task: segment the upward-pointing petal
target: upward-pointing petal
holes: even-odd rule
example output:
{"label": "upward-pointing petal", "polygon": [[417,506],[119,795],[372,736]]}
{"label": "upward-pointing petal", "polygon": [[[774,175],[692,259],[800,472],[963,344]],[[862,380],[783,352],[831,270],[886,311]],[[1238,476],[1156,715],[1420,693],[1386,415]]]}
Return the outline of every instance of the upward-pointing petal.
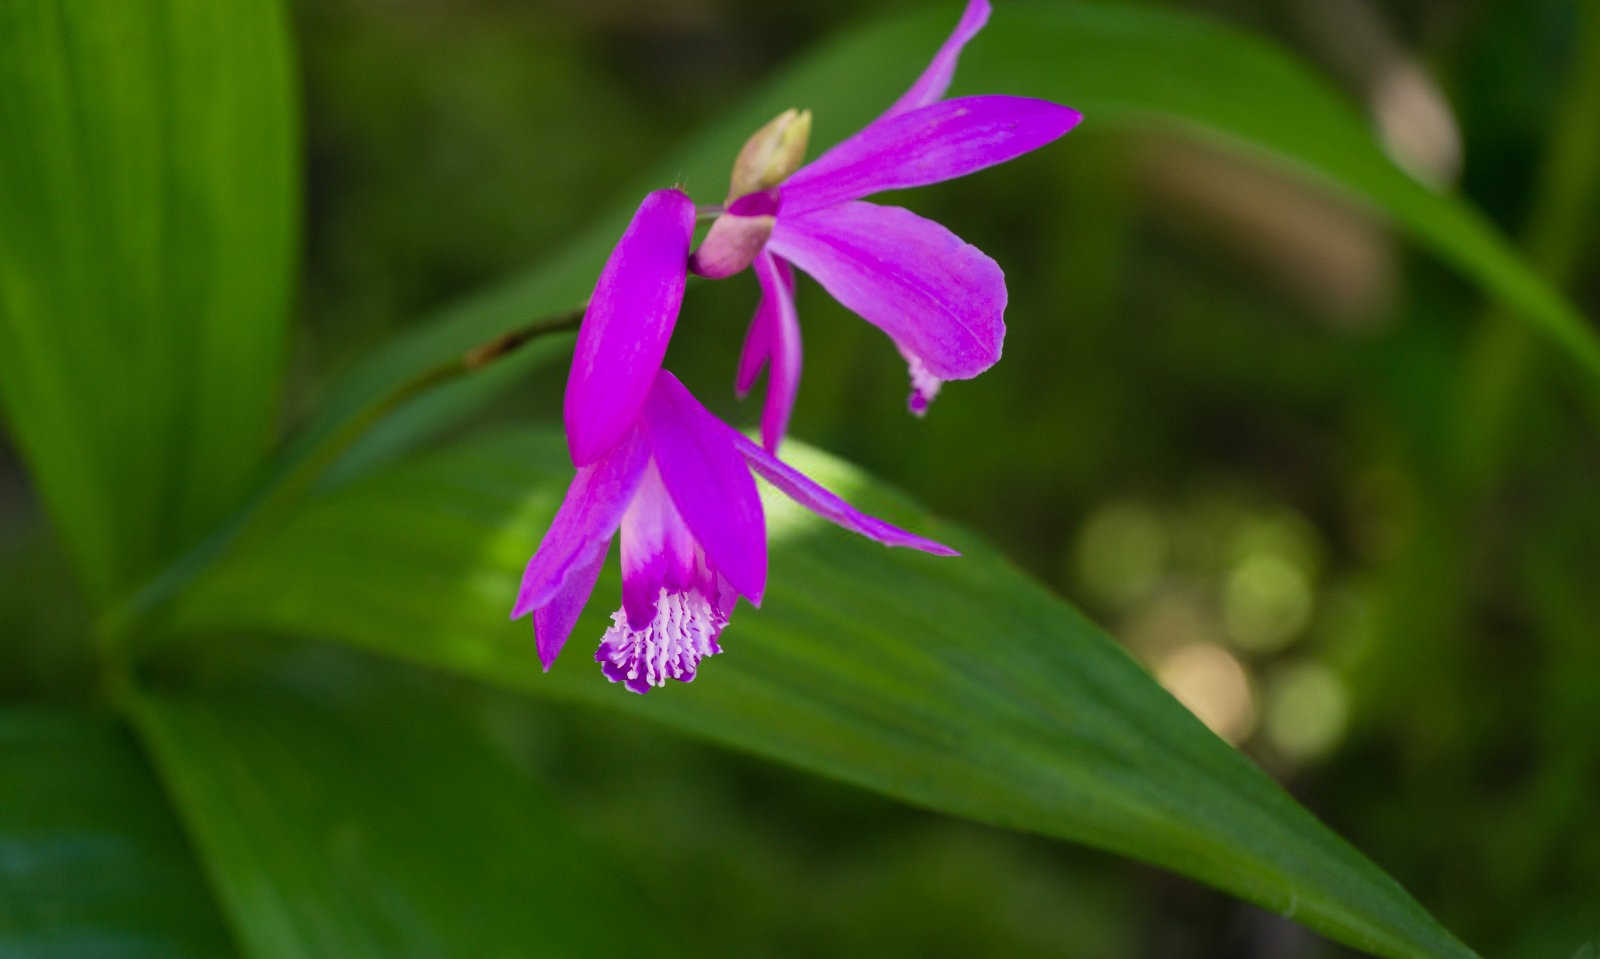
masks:
{"label": "upward-pointing petal", "polygon": [[881,119],[832,148],[794,174],[781,186],[782,198],[779,219],[888,190],[912,187],[956,178],[1025,154],[1062,136],[1082,119],[1078,111],[1044,100],[1006,96],[978,96],[944,100]]}
{"label": "upward-pointing petal", "polygon": [[887,333],[905,353],[920,360],[926,373],[939,379],[966,379],[977,375],[999,360],[1004,337],[1005,283],[1003,273],[992,259],[939,224],[903,209],[855,201],[793,218],[780,217],[769,243],[770,249],[816,279],[835,299]]}
{"label": "upward-pointing petal", "polygon": [[988,0],[970,0],[957,26],[916,81],[879,119],[885,118],[932,103],[943,97],[951,82],[962,49],[987,23],[992,9]]}
{"label": "upward-pointing petal", "polygon": [[645,407],[643,422],[654,461],[671,500],[711,564],[740,593],[759,606],[764,589],[767,564],[765,525],[760,499],[747,465],[728,437],[732,430],[705,409],[671,373],[663,369]]}
{"label": "upward-pointing petal", "polygon": [[693,202],[679,190],[661,190],[647,195],[602,269],[582,322],[565,395],[564,417],[573,463],[583,467],[598,459],[622,439],[635,422],[654,383],[681,307],[695,214]]}

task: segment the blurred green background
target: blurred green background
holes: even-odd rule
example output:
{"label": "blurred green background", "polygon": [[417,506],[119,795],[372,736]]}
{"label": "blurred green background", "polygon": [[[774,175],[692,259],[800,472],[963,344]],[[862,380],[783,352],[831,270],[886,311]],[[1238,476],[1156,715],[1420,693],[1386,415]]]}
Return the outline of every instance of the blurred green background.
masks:
{"label": "blurred green background", "polygon": [[[1486,955],[1566,956],[1600,933],[1600,707],[1600,591],[1600,446],[1572,365],[1370,214],[1278,172],[1192,139],[1098,127],[1092,114],[1065,141],[1006,167],[894,199],[944,223],[1002,263],[1011,289],[1005,360],[980,380],[950,384],[923,421],[905,415],[905,366],[884,337],[800,281],[807,368],[792,433],[857,463],[988,538],[1114,633],[1181,699]],[[305,213],[287,423],[310,411],[331,379],[400,328],[552,254],[656,155],[720,115],[785,60],[843,28],[910,8],[906,3],[565,0],[319,0],[294,6],[303,114]],[[620,896],[716,923],[715,955],[1329,956],[1346,954],[1292,924],[1185,881],[1107,855],[937,816],[594,711],[529,702],[430,677],[467,703],[507,753],[538,774],[579,832],[617,850]],[[1361,2],[1207,0],[1184,5],[1275,38],[1327,72],[1419,176],[1460,191],[1514,238],[1589,317],[1600,313],[1594,170],[1562,173],[1551,144],[1584,57],[1578,0]],[[9,638],[0,686],[15,699],[69,698],[90,666],[74,586],[13,454],[0,453],[0,630]],[[758,412],[731,399],[731,371],[757,290],[749,277],[692,285],[670,363],[714,410],[747,425]],[[482,419],[558,419],[561,369],[548,365]],[[691,183],[691,193],[721,196],[723,183]],[[316,652],[317,669],[338,670],[340,656]]]}

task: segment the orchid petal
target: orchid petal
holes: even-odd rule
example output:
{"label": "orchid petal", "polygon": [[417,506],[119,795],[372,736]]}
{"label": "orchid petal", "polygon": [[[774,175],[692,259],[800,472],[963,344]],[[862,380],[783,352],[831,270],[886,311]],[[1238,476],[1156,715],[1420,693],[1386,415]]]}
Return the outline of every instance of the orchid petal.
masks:
{"label": "orchid petal", "polygon": [[744,456],[752,469],[790,498],[820,516],[842,527],[891,547],[907,547],[942,556],[955,556],[960,554],[950,547],[905,531],[882,520],[862,513],[791,466],[783,462],[741,434],[728,428],[738,452]]}
{"label": "orchid petal", "polygon": [[900,352],[907,363],[911,389],[908,399],[908,409],[914,415],[920,417],[925,415],[932,401],[938,394],[944,381],[929,372],[921,358],[900,347]]}
{"label": "orchid petal", "polygon": [[644,410],[644,424],[654,459],[671,500],[710,563],[740,593],[758,605],[764,590],[767,565],[765,526],[759,496],[748,468],[727,437],[731,429],[706,410],[671,373],[662,369]]}
{"label": "orchid petal", "polygon": [[665,686],[667,678],[692,683],[702,659],[722,652],[717,640],[727,623],[727,617],[714,606],[711,599],[697,591],[671,593],[662,590],[650,620],[641,624],[631,622],[625,610],[613,614],[613,625],[603,636],[595,657],[608,681],[624,684],[630,691],[642,694],[654,687]]}
{"label": "orchid petal", "polygon": [[735,391],[738,398],[745,399],[770,357],[774,307],[763,294],[753,316],[741,349],[736,372]]}
{"label": "orchid petal", "polygon": [[939,379],[966,379],[977,375],[999,360],[1004,336],[1005,285],[1002,270],[992,259],[939,224],[903,209],[856,201],[794,218],[780,217],[768,248],[815,278],[835,299],[887,333],[903,352],[920,360],[926,373]]}
{"label": "orchid petal", "polygon": [[763,445],[775,453],[786,432],[797,394],[800,376],[802,355],[799,324],[793,296],[793,274],[788,264],[763,251],[755,260],[755,271],[762,290],[764,306],[769,304],[768,348],[771,364],[762,420]]}
{"label": "orchid petal", "polygon": [[935,102],[944,96],[952,80],[962,48],[987,24],[992,9],[988,0],[970,0],[952,34],[948,37],[925,70],[913,84],[879,119],[884,119]]}
{"label": "orchid petal", "polygon": [[782,186],[780,219],[888,190],[918,186],[956,178],[1012,159],[1057,139],[1082,120],[1078,111],[1044,100],[1007,96],[976,96],[941,101],[876,121],[793,174]]}
{"label": "orchid petal", "polygon": [[623,438],[638,416],[654,383],[679,312],[686,283],[686,267],[695,216],[694,203],[679,190],[661,190],[647,195],[601,271],[581,326],[565,395],[564,416],[572,459],[578,467],[592,463]]}
{"label": "orchid petal", "polygon": [[535,625],[541,659],[547,668],[557,655],[592,588],[600,565],[648,463],[648,450],[637,430],[633,431],[605,457],[593,464],[579,469],[538,549],[527,564],[511,619],[557,604],[542,628],[536,616]]}
{"label": "orchid petal", "polygon": [[549,602],[533,610],[533,621],[537,652],[544,670],[548,672],[570,635],[593,590],[609,549],[612,537],[608,535],[596,548],[586,554],[592,556],[585,565],[573,566],[565,581],[565,588],[557,592]]}
{"label": "orchid petal", "polygon": [[623,586],[623,606],[632,625],[641,627],[653,619],[660,591],[679,592],[698,587],[714,598],[715,588],[714,578],[704,571],[705,562],[692,533],[673,504],[653,461],[646,469],[621,523],[621,563]]}
{"label": "orchid petal", "polygon": [[[738,364],[735,385],[736,394],[741,400],[747,395],[769,358],[774,347],[772,340],[780,300],[766,295],[765,286],[743,344]],[[792,306],[794,291],[794,275],[789,263],[774,257],[783,285],[783,295]],[[798,337],[794,344],[798,350]]]}

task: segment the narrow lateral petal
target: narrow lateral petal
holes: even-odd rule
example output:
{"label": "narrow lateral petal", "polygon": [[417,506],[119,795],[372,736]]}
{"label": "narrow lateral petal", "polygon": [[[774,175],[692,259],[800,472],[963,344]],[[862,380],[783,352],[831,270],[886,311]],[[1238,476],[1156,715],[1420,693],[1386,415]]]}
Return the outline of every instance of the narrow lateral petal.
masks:
{"label": "narrow lateral petal", "polygon": [[799,324],[793,294],[793,273],[787,263],[764,251],[755,260],[754,268],[762,290],[764,304],[770,304],[768,342],[770,364],[768,385],[761,426],[763,442],[767,449],[776,452],[786,432],[798,391],[802,358]]}
{"label": "narrow lateral petal", "polygon": [[548,668],[594,584],[596,574],[648,462],[648,451],[638,431],[633,429],[608,455],[592,465],[579,469],[539,546],[526,567],[511,619],[558,603],[562,609],[551,612],[551,623],[566,622],[565,631],[557,627],[551,636],[535,622],[541,656]]}
{"label": "narrow lateral petal", "polygon": [[976,96],[941,101],[881,119],[831,149],[795,173],[782,186],[780,219],[891,189],[907,188],[956,178],[1012,159],[1059,138],[1082,119],[1078,111],[1044,100],[1006,96]]}
{"label": "narrow lateral petal", "polygon": [[[763,286],[763,293],[754,314],[742,347],[737,369],[735,388],[737,396],[742,399],[747,395],[769,358],[774,347],[772,339],[775,334],[776,315],[780,305],[778,300],[767,295]],[[794,276],[791,266],[785,261],[774,257],[783,283],[783,292],[789,303],[793,304]]]}
{"label": "narrow lateral petal", "polygon": [[928,66],[915,82],[879,119],[885,118],[930,104],[943,97],[952,80],[962,48],[987,24],[992,9],[988,0],[970,0],[956,28],[940,48]]}
{"label": "narrow lateral petal", "polygon": [[1005,283],[1002,271],[992,259],[939,224],[906,210],[856,201],[794,218],[780,217],[768,247],[817,280],[835,299],[887,333],[904,352],[921,360],[925,372],[939,379],[967,379],[982,372],[999,360],[1004,336]]}
{"label": "narrow lateral petal", "polygon": [[575,465],[584,466],[598,459],[620,440],[636,420],[663,360],[681,305],[686,282],[688,257],[695,216],[694,202],[678,190],[653,191],[644,200],[601,271],[579,332],[565,396],[564,415],[570,451]]}
{"label": "narrow lateral petal", "polygon": [[710,567],[724,576],[741,595],[758,605],[764,590],[767,562],[764,517],[754,481],[745,462],[728,438],[731,429],[706,410],[672,374],[662,369],[644,410],[644,422],[654,461],[672,501],[707,558]]}
{"label": "narrow lateral petal", "polygon": [[743,342],[736,372],[735,391],[738,398],[742,399],[746,397],[770,357],[772,317],[775,307],[763,294],[758,304]]}
{"label": "narrow lateral petal", "polygon": [[907,547],[942,556],[957,556],[957,551],[940,543],[912,534],[882,520],[862,513],[794,468],[783,462],[741,434],[728,428],[740,453],[746,458],[750,467],[790,498],[833,523],[891,547]]}

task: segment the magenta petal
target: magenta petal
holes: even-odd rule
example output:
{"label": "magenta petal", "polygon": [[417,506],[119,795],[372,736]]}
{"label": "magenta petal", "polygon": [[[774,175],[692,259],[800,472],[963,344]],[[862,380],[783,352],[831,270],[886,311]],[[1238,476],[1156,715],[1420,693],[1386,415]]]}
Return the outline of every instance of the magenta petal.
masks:
{"label": "magenta petal", "polygon": [[911,390],[907,404],[910,411],[914,416],[923,417],[942,387],[942,380],[930,373],[921,359],[901,348],[902,356],[907,361]]}
{"label": "magenta petal", "polygon": [[736,395],[742,400],[749,392],[770,356],[774,305],[763,295],[753,316],[742,346],[737,368],[735,384]]}
{"label": "magenta petal", "polygon": [[644,200],[601,271],[580,328],[565,396],[564,415],[570,451],[576,466],[591,464],[619,441],[636,420],[660,368],[682,301],[695,214],[694,202],[676,189],[651,192]]}
{"label": "magenta petal", "polygon": [[989,0],[970,0],[956,28],[943,44],[921,76],[879,119],[885,118],[932,103],[943,97],[951,82],[962,48],[987,24],[991,11]]}
{"label": "magenta petal", "polygon": [[762,289],[764,305],[769,305],[768,348],[771,363],[767,393],[762,419],[763,445],[775,453],[786,432],[797,394],[800,376],[802,355],[799,324],[793,296],[793,274],[789,265],[764,250],[755,261],[755,271]]}
{"label": "magenta petal", "polygon": [[1003,273],[992,259],[939,224],[903,209],[856,201],[794,218],[780,217],[768,247],[816,279],[835,299],[887,333],[904,352],[921,360],[925,372],[939,379],[966,379],[981,373],[999,359],[1005,331],[1003,317],[1007,297]]}
{"label": "magenta petal", "polygon": [[715,577],[705,570],[702,555],[691,532],[674,505],[662,481],[654,462],[646,469],[621,523],[621,565],[623,585],[623,608],[633,626],[644,626],[655,616],[657,602],[663,589],[674,594],[697,587],[710,596],[715,596]]}
{"label": "magenta petal", "polygon": [[1006,96],[976,96],[941,101],[876,121],[796,172],[783,184],[780,219],[887,190],[911,187],[952,179],[1014,158],[1059,138],[1082,119],[1078,111],[1043,100]]}
{"label": "magenta petal", "polygon": [[593,590],[610,545],[611,537],[607,536],[596,548],[585,553],[590,558],[586,565],[575,565],[568,572],[563,589],[559,590],[549,602],[533,610],[533,621],[538,655],[545,671],[550,669],[570,635]]}
{"label": "magenta petal", "polygon": [[907,547],[942,556],[960,555],[953,548],[912,534],[882,520],[862,513],[797,470],[773,456],[747,438],[730,429],[737,449],[747,460],[751,468],[793,500],[833,523],[889,546]]}
{"label": "magenta petal", "polygon": [[[753,386],[762,369],[768,361],[774,348],[773,338],[776,333],[777,315],[784,299],[792,309],[794,290],[794,276],[792,268],[786,261],[774,257],[782,282],[783,300],[767,294],[765,286],[742,347],[737,369],[735,388],[737,396],[743,400]],[[798,337],[794,344],[798,349]]]}
{"label": "magenta petal", "polygon": [[610,454],[592,465],[579,469],[539,546],[526,567],[512,615],[513,619],[555,604],[562,606],[550,615],[551,629],[541,628],[536,617],[540,654],[546,666],[553,660],[594,585],[596,574],[648,462],[648,451],[637,431],[632,431]]}
{"label": "magenta petal", "polygon": [[742,595],[758,605],[764,590],[767,562],[764,519],[759,497],[747,465],[729,440],[732,430],[707,411],[672,374],[662,369],[644,411],[644,421],[654,460],[672,501],[711,565]]}

